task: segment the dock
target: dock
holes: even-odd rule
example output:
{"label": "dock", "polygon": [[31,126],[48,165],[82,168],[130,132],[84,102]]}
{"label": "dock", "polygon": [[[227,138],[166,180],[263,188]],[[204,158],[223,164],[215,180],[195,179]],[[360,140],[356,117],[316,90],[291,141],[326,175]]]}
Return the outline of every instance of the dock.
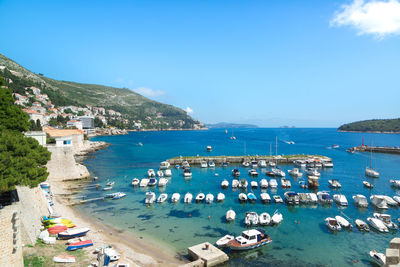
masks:
{"label": "dock", "polygon": [[347,151],[351,153],[356,152],[368,152],[381,153],[396,154],[400,154],[400,147],[392,147],[386,146],[382,147],[378,146],[374,146],[360,145],[362,146],[358,146],[350,148]]}
{"label": "dock", "polygon": [[182,266],[188,267],[191,266],[191,267],[196,266],[206,266],[204,267],[216,266],[228,261],[229,259],[228,255],[224,252],[208,242],[205,242],[188,248],[188,253],[192,262],[191,262]]}
{"label": "dock", "polygon": [[264,160],[268,162],[272,161],[278,164],[293,164],[294,161],[299,160],[306,160],[318,158],[326,162],[332,162],[332,159],[328,157],[319,155],[307,155],[301,154],[303,155],[289,155],[267,156],[260,155],[238,156],[200,156],[178,157],[166,160],[173,166],[182,164],[183,161],[187,161],[191,165],[195,166],[196,165],[200,165],[202,161],[213,161],[217,164],[227,163],[236,164],[240,164],[246,161],[253,161],[253,160],[257,161]]}

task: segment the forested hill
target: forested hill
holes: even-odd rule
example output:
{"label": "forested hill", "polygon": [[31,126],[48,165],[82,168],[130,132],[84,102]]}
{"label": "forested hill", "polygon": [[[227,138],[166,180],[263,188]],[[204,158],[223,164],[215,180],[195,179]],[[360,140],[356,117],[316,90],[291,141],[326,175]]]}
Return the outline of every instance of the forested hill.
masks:
{"label": "forested hill", "polygon": [[342,125],[338,129],[338,131],[343,131],[366,132],[370,132],[393,133],[400,133],[400,118],[396,119],[375,119],[371,120],[359,121]]}
{"label": "forested hill", "polygon": [[113,110],[122,114],[124,121],[130,121],[127,128],[131,128],[134,122],[140,121],[142,128],[161,129],[193,129],[204,128],[203,124],[192,118],[183,110],[171,105],[165,104],[149,99],[126,88],[118,88],[107,86],[92,84],[86,84],[67,81],[60,81],[43,76],[43,74],[36,74],[26,69],[12,60],[0,54],[0,75],[5,77],[8,85],[13,91],[23,95],[25,92],[24,88],[32,86],[39,88],[43,94],[47,94],[51,101],[56,107],[63,106],[72,106],[85,107],[88,105]]}

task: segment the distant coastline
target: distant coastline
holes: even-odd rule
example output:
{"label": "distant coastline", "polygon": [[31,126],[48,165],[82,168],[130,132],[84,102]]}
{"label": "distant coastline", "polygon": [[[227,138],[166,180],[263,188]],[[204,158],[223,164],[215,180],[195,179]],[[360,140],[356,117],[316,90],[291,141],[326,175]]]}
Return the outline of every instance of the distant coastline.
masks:
{"label": "distant coastline", "polygon": [[348,130],[336,130],[339,132],[357,133],[368,133],[385,134],[400,134],[400,132],[386,131],[364,131]]}

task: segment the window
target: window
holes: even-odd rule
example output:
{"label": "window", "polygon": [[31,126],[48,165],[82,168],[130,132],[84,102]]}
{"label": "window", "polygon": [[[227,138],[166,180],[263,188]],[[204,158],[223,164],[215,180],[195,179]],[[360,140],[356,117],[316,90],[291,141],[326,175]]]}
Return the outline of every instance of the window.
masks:
{"label": "window", "polygon": [[65,145],[70,145],[71,144],[71,140],[64,140],[63,143]]}

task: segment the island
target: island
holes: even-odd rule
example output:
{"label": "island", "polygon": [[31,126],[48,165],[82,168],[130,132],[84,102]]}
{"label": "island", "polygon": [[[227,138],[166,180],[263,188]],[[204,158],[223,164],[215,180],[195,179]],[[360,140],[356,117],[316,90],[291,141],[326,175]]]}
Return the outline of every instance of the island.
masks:
{"label": "island", "polygon": [[398,119],[376,119],[360,121],[350,123],[346,124],[343,125],[338,128],[338,131],[343,132],[365,132],[382,133],[386,133],[399,134],[400,132],[400,118],[396,118]]}

